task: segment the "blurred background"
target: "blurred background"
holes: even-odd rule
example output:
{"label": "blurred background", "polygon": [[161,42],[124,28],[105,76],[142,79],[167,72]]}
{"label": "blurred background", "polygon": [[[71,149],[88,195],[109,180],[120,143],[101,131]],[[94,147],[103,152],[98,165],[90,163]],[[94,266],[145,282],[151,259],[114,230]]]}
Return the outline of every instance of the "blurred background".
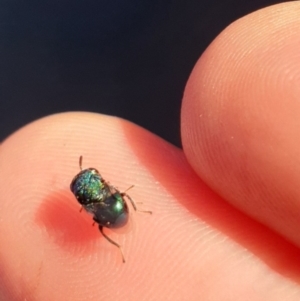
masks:
{"label": "blurred background", "polygon": [[59,112],[78,110],[96,112],[117,116],[127,119],[144,127],[180,147],[180,114],[181,100],[186,82],[195,63],[205,49],[218,34],[233,21],[253,11],[283,1],[251,0],[247,1],[225,0],[103,0],[92,1],[74,0],[33,1],[11,0],[0,0],[0,141],[20,127],[40,117]]}

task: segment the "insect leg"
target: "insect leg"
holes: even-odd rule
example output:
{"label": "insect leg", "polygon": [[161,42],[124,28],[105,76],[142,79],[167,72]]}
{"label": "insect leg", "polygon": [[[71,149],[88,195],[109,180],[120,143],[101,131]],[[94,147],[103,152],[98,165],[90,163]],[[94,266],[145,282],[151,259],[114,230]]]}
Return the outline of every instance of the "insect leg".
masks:
{"label": "insect leg", "polygon": [[82,161],[83,159],[82,154],[79,158],[79,167],[82,172]]}
{"label": "insect leg", "polygon": [[121,246],[106,235],[103,231],[103,226],[99,225],[99,229],[101,233],[109,242],[117,247],[120,251],[122,258],[124,264],[125,262],[125,260],[123,252]]}
{"label": "insect leg", "polygon": [[127,193],[124,192],[122,193],[121,194],[122,197],[127,197],[131,203],[135,211],[137,211],[147,213],[152,214],[152,211],[145,210],[141,210],[137,209],[135,202],[133,200]]}

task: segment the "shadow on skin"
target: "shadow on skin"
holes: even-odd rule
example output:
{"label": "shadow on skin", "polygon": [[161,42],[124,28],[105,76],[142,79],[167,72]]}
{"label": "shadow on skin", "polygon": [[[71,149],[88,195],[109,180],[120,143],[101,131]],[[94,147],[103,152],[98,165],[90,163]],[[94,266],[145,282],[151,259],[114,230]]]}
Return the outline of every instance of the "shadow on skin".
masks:
{"label": "shadow on skin", "polygon": [[[88,255],[92,252],[100,251],[98,249],[93,247],[96,241],[96,240],[103,239],[108,243],[108,248],[112,247],[109,244],[99,231],[98,224],[92,226],[94,222],[92,216],[83,210],[80,212],[80,206],[71,192],[68,195],[64,189],[63,191],[50,194],[42,202],[36,214],[35,220],[39,226],[44,227],[48,233],[50,238],[61,247],[66,250],[71,252],[74,256],[78,256],[77,252],[84,256],[83,251]],[[104,232],[111,237],[113,233],[123,233],[131,230],[131,218],[123,228],[111,230],[111,229],[104,228]],[[132,213],[133,209],[129,208]]]}
{"label": "shadow on skin", "polygon": [[284,276],[290,278],[297,283],[300,283],[300,250],[295,246],[268,228],[252,219],[226,202],[213,192],[195,173],[191,168],[184,156],[182,150],[173,148],[172,153],[169,148],[165,148],[166,142],[142,130],[128,122],[122,122],[122,127],[132,149],[141,162],[148,170],[180,204],[201,221],[204,221],[212,227],[223,233],[267,264],[271,269]]}
{"label": "shadow on skin", "polygon": [[80,206],[77,206],[75,197],[70,193],[70,197],[66,197],[65,191],[53,193],[43,200],[36,214],[36,221],[40,226],[44,226],[49,234],[50,238],[54,239],[56,243],[65,248],[69,248],[74,249],[74,244],[87,244],[92,242],[99,238],[100,233],[96,224],[93,228],[92,226],[93,222],[92,217],[84,212],[80,212]]}

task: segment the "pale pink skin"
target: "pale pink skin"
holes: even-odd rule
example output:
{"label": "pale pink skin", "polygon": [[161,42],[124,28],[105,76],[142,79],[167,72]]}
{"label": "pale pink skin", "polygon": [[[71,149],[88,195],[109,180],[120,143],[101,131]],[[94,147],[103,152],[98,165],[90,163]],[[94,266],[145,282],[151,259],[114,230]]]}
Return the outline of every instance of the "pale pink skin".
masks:
{"label": "pale pink skin", "polygon": [[[136,125],[120,119],[96,114],[80,113],[68,113],[51,116],[32,123],[15,133],[2,143],[0,149],[0,300],[79,301],[157,300],[220,301],[242,300],[261,301],[300,301],[300,188],[300,2],[291,2],[267,8],[238,20],[222,32],[201,57],[191,75],[183,99],[181,126],[184,152]],[[92,224],[92,217],[82,210],[69,189],[73,176],[79,172],[78,159],[83,154],[83,168],[96,167],[105,179],[122,191],[134,184],[134,188],[128,192],[141,209],[154,211],[152,216],[130,210],[130,223],[119,233],[105,229],[109,236],[122,245],[126,260],[124,265],[117,248],[107,242]]]}

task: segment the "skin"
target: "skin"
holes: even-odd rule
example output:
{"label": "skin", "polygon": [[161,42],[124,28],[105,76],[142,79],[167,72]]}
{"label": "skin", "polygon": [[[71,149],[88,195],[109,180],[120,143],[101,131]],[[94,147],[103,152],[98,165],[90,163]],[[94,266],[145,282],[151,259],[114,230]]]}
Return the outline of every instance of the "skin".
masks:
{"label": "skin", "polygon": [[[267,8],[240,19],[224,30],[201,56],[188,81],[183,99],[181,123],[183,151],[132,123],[114,117],[84,113],[65,113],[44,118],[28,125],[6,139],[0,146],[0,181],[1,185],[0,218],[0,300],[88,300],[190,300],[248,300],[295,301],[300,299],[300,236],[299,232],[300,210],[300,144],[299,140],[300,118],[300,2],[290,2]],[[96,167],[105,179],[123,191],[131,185],[136,186],[127,193],[137,202],[140,209],[153,211],[153,215],[130,211],[130,223],[118,232],[104,229],[108,236],[122,245],[126,260],[123,265],[118,249],[103,238],[96,227],[92,227],[92,217],[82,210],[69,189],[70,180],[79,172],[78,159],[83,154],[83,168]]]}

